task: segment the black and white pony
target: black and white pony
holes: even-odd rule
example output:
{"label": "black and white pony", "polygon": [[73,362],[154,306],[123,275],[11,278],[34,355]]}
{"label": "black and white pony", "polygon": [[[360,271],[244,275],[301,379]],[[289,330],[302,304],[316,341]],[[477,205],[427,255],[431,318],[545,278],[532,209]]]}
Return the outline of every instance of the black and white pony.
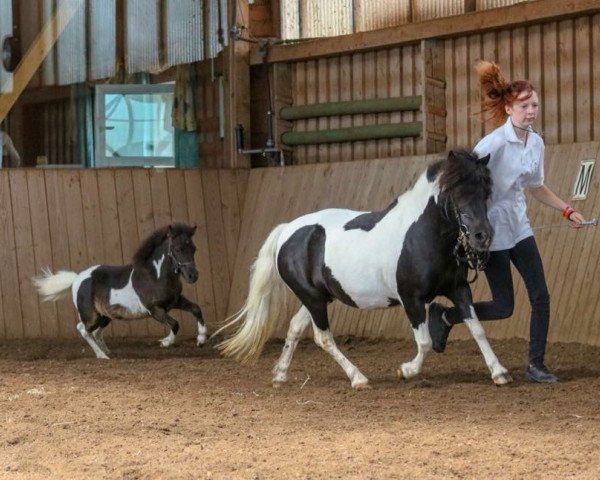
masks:
{"label": "black and white pony", "polygon": [[299,339],[312,321],[315,342],[332,356],[345,372],[354,388],[368,387],[368,380],[337,347],[329,327],[327,305],[335,299],[353,307],[368,309],[403,305],[412,326],[418,350],[414,359],[401,365],[398,374],[406,379],[418,375],[432,344],[428,326],[428,305],[438,295],[447,296],[458,308],[482,353],[496,385],[511,382],[510,375],[497,359],[475,314],[467,275],[469,267],[483,269],[493,231],[488,221],[486,203],[491,191],[491,181],[487,163],[490,156],[480,159],[468,152],[450,152],[447,158],[429,166],[413,187],[395,200],[384,211],[360,212],[342,209],[327,209],[308,214],[275,228],[263,244],[252,268],[248,297],[240,312],[213,335],[234,324],[242,322],[235,334],[218,345],[223,354],[243,362],[255,359],[260,353],[264,344],[278,326],[278,311],[273,311],[283,303],[287,285],[303,304],[291,321],[283,351],[273,370],[274,385],[287,381],[287,372]]}
{"label": "black and white pony", "polygon": [[95,265],[79,273],[68,271],[60,271],[55,274],[48,270],[32,280],[45,301],[54,301],[66,296],[70,288],[79,319],[77,329],[93,350],[98,358],[108,359],[109,351],[103,339],[102,331],[113,319],[124,320],[152,317],[170,328],[169,334],[159,342],[161,346],[168,347],[174,343],[179,327],[178,322],[167,313],[173,308],[189,312],[196,318],[198,331],[196,340],[198,346],[206,341],[206,329],[200,307],[183,296],[181,277],[188,283],[197,282],[198,274],[194,259],[196,248],[192,240],[196,227],[177,223],[162,228],[149,235],[138,248],[130,265],[119,266]]}

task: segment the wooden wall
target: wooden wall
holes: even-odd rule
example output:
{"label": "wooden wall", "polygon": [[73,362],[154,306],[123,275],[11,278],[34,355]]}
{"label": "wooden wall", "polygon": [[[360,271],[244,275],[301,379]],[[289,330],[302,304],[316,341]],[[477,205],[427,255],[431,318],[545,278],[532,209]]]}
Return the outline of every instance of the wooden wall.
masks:
{"label": "wooden wall", "polygon": [[[60,338],[76,336],[74,311],[69,299],[54,303],[40,303],[30,280],[43,266],[79,271],[95,263],[126,264],[141,240],[154,229],[176,220],[198,224],[196,239],[200,281],[184,290],[203,307],[210,331],[229,314],[238,310],[246,295],[250,264],[269,231],[277,224],[318,209],[336,207],[370,210],[380,209],[412,185],[428,163],[438,156],[433,155],[239,171],[219,170],[100,169],[0,169],[0,339],[49,337]],[[596,280],[600,253],[600,230],[589,226],[580,232],[567,228],[541,228],[535,232],[547,273],[551,297],[552,318],[550,339],[600,345],[600,297]],[[361,312],[335,303],[331,308],[333,333],[372,337],[412,338],[412,332],[401,308]],[[546,147],[546,182],[564,199],[569,200],[581,159],[600,161],[600,141]],[[516,309],[513,319],[485,324],[487,332],[495,338],[528,337],[528,304],[521,280],[516,281]],[[108,333],[115,336],[147,336],[159,338],[165,329],[155,321],[114,322]],[[600,211],[600,175],[594,174],[587,199],[572,203],[590,219]],[[535,228],[566,224],[558,213],[533,201],[529,215]],[[474,286],[475,299],[485,299],[488,293],[483,275]],[[195,323],[181,316],[183,337],[195,335]],[[461,326],[453,331],[453,338],[469,337]]]}
{"label": "wooden wall", "polygon": [[[429,162],[437,157],[433,155],[388,159],[251,170],[242,217],[241,237],[236,260],[228,310],[231,314],[239,309],[246,295],[249,267],[269,231],[277,224],[288,221],[302,214],[328,207],[341,207],[362,210],[382,209],[411,185]],[[568,228],[540,228],[536,235],[546,269],[551,296],[551,322],[550,339],[600,345],[600,296],[596,279],[600,249],[600,231],[592,226],[576,232]],[[401,308],[381,310],[361,311],[344,306],[336,302],[330,308],[332,329],[336,335],[348,334],[369,337],[412,338],[412,332]],[[546,157],[546,182],[563,198],[569,200],[581,159],[600,159],[600,142],[548,146]],[[516,283],[516,311],[510,320],[486,324],[486,330],[493,338],[528,337],[528,305],[521,280]],[[535,202],[530,206],[532,224],[537,227],[566,224],[558,212]],[[586,200],[572,203],[589,218],[600,212],[600,177],[596,171]],[[486,299],[487,287],[483,274],[474,287],[474,298]],[[466,330],[461,326],[453,331],[453,338],[467,338]],[[288,311],[290,317],[297,305],[293,301]]]}
{"label": "wooden wall", "polygon": [[[215,74],[215,65],[209,61],[203,61],[196,65],[197,80],[196,99],[196,106],[198,126],[200,158],[198,163],[200,167],[211,168],[218,168],[224,165],[225,150],[223,138],[221,136],[220,118],[223,114],[222,109],[219,103],[219,99],[222,94],[219,90],[219,83],[223,78]],[[219,63],[218,67],[220,70],[221,66]]]}
{"label": "wooden wall", "polygon": [[484,135],[484,125],[477,114],[481,111],[479,90],[473,70],[473,64],[478,58],[499,62],[507,79],[528,78],[536,87],[540,93],[541,111],[536,128],[543,133],[546,144],[582,142],[600,139],[600,57],[593,51],[600,43],[600,14],[522,27],[457,37],[445,40],[445,52],[448,148],[473,145]]}
{"label": "wooden wall", "polygon": [[[445,85],[445,110],[446,148],[471,147],[489,130],[481,119],[481,98],[473,65],[476,60],[483,59],[499,62],[507,79],[529,78],[540,92],[541,112],[535,129],[543,133],[546,144],[600,141],[600,118],[597,114],[600,107],[600,57],[594,53],[594,46],[600,45],[600,14],[595,13],[511,28],[506,27],[481,33],[449,35],[434,29],[445,20],[427,22],[432,28],[431,38],[439,37],[441,54],[440,71],[444,73],[440,85]],[[378,48],[367,52],[329,54],[319,59],[299,59],[291,61],[293,78],[291,95],[293,105],[423,94],[422,74],[425,62],[420,44],[409,40],[394,48]],[[419,139],[397,139],[362,142],[294,147],[293,162],[299,164],[382,158],[417,154],[422,151]],[[294,122],[291,128],[297,131],[355,126],[402,121],[422,120],[422,113],[361,115],[303,120]],[[332,47],[334,38],[321,41],[323,48]],[[344,36],[338,40],[338,52],[344,52]],[[358,46],[362,45],[360,36],[352,36]],[[502,13],[494,10],[486,18]],[[311,51],[319,51],[316,44]]]}
{"label": "wooden wall", "polygon": [[[423,93],[422,76],[422,64],[419,44],[410,44],[402,47],[295,63],[292,68],[292,92],[294,105],[418,95]],[[418,138],[347,142],[338,144],[302,146],[294,148],[293,164],[317,163],[417,155]],[[320,130],[379,124],[422,121],[421,112],[398,112],[387,114],[352,115],[295,121],[293,127],[294,131]]]}
{"label": "wooden wall", "polygon": [[[213,326],[225,316],[239,233],[241,211],[246,181],[247,171],[216,170],[123,169],[15,169],[0,171],[0,314],[0,338],[72,337],[76,335],[74,309],[69,299],[55,303],[40,303],[30,279],[43,267],[80,271],[88,266],[101,263],[114,264],[128,263],[141,240],[156,229],[176,220],[198,225],[195,241],[198,248],[196,259],[201,279],[194,285],[185,287],[186,294],[201,305],[208,324]],[[161,336],[165,331],[163,326],[154,321],[135,321],[131,322],[112,322],[110,334],[120,336]],[[195,321],[186,318],[181,324],[183,335],[195,333]]]}

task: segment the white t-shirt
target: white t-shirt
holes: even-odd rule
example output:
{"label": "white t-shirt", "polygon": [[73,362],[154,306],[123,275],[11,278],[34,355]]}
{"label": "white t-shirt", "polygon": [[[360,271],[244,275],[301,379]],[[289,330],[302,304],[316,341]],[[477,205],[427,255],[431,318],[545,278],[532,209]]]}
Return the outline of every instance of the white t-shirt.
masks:
{"label": "white t-shirt", "polygon": [[495,233],[489,250],[493,251],[511,249],[520,241],[533,235],[527,213],[526,198],[524,192],[525,187],[535,188],[544,185],[544,144],[542,138],[530,128],[526,144],[517,137],[509,116],[506,123],[485,136],[474,148],[475,153],[479,156],[491,155],[488,166],[490,170],[493,183],[491,196],[488,203],[488,217]]}

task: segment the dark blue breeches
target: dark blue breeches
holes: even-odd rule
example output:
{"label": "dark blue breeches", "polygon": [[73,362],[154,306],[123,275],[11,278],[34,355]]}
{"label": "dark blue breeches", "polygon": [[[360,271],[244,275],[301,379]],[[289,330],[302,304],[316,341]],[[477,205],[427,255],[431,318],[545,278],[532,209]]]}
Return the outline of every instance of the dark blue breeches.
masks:
{"label": "dark blue breeches", "polygon": [[[476,314],[480,320],[496,320],[510,317],[514,309],[514,290],[510,264],[512,262],[523,279],[527,290],[531,308],[529,358],[530,363],[538,366],[543,364],[549,323],[549,295],[544,273],[543,265],[535,239],[531,236],[519,242],[511,249],[491,252],[485,271],[486,276],[492,296],[492,301],[474,303]],[[462,322],[455,307],[446,312],[448,320],[454,324]]]}

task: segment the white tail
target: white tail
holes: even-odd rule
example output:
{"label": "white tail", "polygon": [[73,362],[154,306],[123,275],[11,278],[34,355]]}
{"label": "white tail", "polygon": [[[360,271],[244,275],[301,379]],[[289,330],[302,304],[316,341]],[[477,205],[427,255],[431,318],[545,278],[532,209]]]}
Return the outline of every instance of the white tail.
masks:
{"label": "white tail", "polygon": [[242,324],[234,335],[217,345],[225,356],[234,358],[243,363],[255,360],[260,354],[264,345],[277,327],[281,307],[285,306],[286,288],[277,271],[276,265],[277,243],[282,231],[286,224],[280,224],[269,235],[263,244],[251,269],[249,291],[245,304],[237,314],[229,318],[229,322],[215,332],[213,336],[225,329],[243,320]]}
{"label": "white tail", "polygon": [[67,296],[71,287],[79,274],[71,271],[60,271],[54,274],[48,269],[42,269],[42,273],[32,279],[34,284],[38,290],[39,294],[43,299],[43,301],[55,301]]}

